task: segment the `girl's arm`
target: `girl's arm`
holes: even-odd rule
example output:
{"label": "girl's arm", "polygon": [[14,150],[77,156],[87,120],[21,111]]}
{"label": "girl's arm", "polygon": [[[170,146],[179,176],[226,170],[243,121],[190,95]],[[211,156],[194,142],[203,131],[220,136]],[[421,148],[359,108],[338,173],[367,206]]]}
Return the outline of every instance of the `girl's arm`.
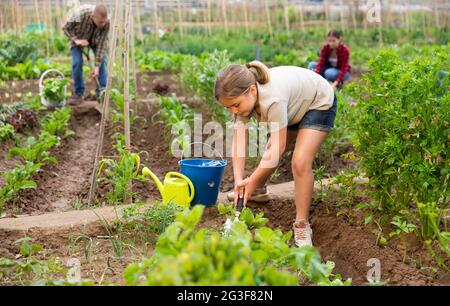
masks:
{"label": "girl's arm", "polygon": [[336,80],[337,83],[343,80],[345,76],[345,75],[350,69],[349,63],[350,51],[345,45],[341,45],[341,46],[338,50],[338,64],[340,67],[340,71],[338,76]]}
{"label": "girl's arm", "polygon": [[319,61],[315,69],[316,73],[320,74],[321,72],[325,67],[326,63],[328,59],[329,53],[329,48],[327,44],[325,44],[321,49]]}
{"label": "girl's arm", "polygon": [[279,164],[280,159],[286,148],[286,144],[287,128],[284,128],[276,132],[271,133],[270,141],[270,145],[265,151],[261,161],[259,165],[248,179],[244,180],[241,184],[241,186],[245,186],[245,191],[244,204],[247,203],[247,199],[252,195],[256,188],[264,185],[267,180]]}

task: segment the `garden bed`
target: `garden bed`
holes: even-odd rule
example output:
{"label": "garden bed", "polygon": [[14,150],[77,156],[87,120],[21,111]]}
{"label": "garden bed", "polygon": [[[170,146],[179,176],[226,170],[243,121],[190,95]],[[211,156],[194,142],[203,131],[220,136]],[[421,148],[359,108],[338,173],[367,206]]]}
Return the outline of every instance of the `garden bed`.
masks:
{"label": "garden bed", "polygon": [[[333,273],[340,274],[344,279],[352,277],[353,285],[363,285],[368,283],[366,277],[370,268],[367,264],[369,259],[379,259],[381,266],[381,279],[391,285],[438,285],[449,284],[449,273],[440,272],[431,277],[427,269],[421,269],[407,262],[403,262],[401,253],[394,247],[390,246],[381,247],[374,244],[375,238],[366,228],[342,217],[336,217],[337,210],[332,204],[327,202],[322,203],[314,202],[311,212],[312,216],[313,242],[322,255],[324,260],[332,260],[336,265]],[[33,243],[44,245],[45,251],[41,258],[53,258],[58,257],[64,264],[71,258],[80,259],[83,278],[88,278],[97,283],[106,284],[110,282],[117,284],[123,284],[122,270],[129,264],[140,260],[142,256],[151,257],[157,236],[143,242],[139,237],[139,233],[132,233],[123,238],[123,257],[117,258],[113,240],[109,238],[104,226],[99,221],[86,226],[68,229],[31,229],[27,233],[0,231],[0,238],[3,242],[0,248],[0,257],[13,258],[18,253],[20,245],[14,242],[25,235],[34,239]],[[262,211],[270,221],[268,226],[272,228],[279,228],[285,231],[291,230],[292,219],[295,215],[295,206],[292,200],[272,201],[266,204],[251,204],[250,206],[255,212]],[[216,207],[206,207],[199,228],[204,227],[221,230],[225,222],[225,217],[219,214]]]}

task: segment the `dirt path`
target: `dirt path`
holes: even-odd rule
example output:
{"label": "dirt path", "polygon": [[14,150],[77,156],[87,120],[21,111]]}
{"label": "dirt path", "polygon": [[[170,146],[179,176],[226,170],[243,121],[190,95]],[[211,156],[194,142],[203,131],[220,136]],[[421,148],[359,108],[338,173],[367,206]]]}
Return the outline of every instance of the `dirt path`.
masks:
{"label": "dirt path", "polygon": [[72,210],[77,201],[81,201],[80,194],[89,188],[89,179],[92,172],[92,168],[96,145],[100,118],[100,116],[94,109],[86,112],[80,113],[74,112],[71,121],[71,128],[76,134],[64,141],[62,145],[55,150],[54,155],[59,162],[57,164],[45,166],[42,172],[36,177],[37,187],[35,190],[28,190],[21,195],[18,207],[12,207],[13,212],[18,209],[23,214],[38,214],[44,211],[63,211]]}

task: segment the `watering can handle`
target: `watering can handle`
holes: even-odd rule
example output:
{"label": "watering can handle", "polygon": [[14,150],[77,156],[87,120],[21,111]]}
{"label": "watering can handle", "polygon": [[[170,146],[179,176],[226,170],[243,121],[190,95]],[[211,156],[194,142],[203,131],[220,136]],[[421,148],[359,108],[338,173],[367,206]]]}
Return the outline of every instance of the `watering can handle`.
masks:
{"label": "watering can handle", "polygon": [[192,182],[189,178],[182,174],[177,172],[170,172],[168,173],[167,173],[166,177],[176,176],[185,180],[188,184],[191,191],[190,194],[189,202],[193,202],[192,201],[195,195],[195,190]]}
{"label": "watering can handle", "polygon": [[221,159],[222,160],[224,160],[223,157],[218,150],[214,148],[210,145],[206,143],[200,142],[191,142],[186,148],[182,150],[181,159],[182,161],[183,159],[183,155],[185,150],[193,144],[200,144],[209,146]]}

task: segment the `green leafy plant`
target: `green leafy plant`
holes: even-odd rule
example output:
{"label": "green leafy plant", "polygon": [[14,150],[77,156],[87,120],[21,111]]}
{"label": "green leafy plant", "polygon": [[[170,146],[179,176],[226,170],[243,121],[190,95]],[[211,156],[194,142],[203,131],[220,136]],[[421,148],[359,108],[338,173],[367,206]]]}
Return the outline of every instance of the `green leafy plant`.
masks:
{"label": "green leafy plant", "polygon": [[230,62],[227,51],[215,51],[211,53],[205,52],[198,57],[185,57],[184,60],[179,77],[182,88],[187,95],[199,97],[208,108],[212,114],[214,119],[224,123],[229,118],[229,114],[224,107],[223,107],[216,102],[214,94],[214,86],[217,73],[223,68],[227,66]]}
{"label": "green leafy plant", "polygon": [[[119,92],[115,87],[113,90],[112,88],[110,95],[111,95],[111,99],[115,104],[116,108],[112,110],[112,121],[115,122],[123,122],[124,120],[124,114],[125,104],[124,95]],[[142,119],[144,118],[137,115],[136,115],[132,109],[130,109],[130,114],[129,119],[131,123],[135,123],[138,119]],[[136,100],[134,95],[130,95],[130,101]]]}
{"label": "green leafy plant", "polygon": [[[239,216],[239,220],[243,221],[249,229],[254,229],[262,227],[267,224],[269,220],[264,217],[264,213],[259,213],[254,215],[250,209],[246,207],[242,209],[242,210]],[[218,208],[219,213],[228,217],[234,219],[236,210],[232,204],[227,204],[219,203]]]}
{"label": "green leafy plant", "polygon": [[39,171],[42,165],[43,164],[35,164],[27,161],[25,165],[20,165],[13,169],[8,171],[4,172],[3,176],[5,181],[5,183],[0,190],[0,213],[1,213],[5,204],[13,198],[20,190],[27,189],[36,189],[36,183],[30,179],[33,175]]}
{"label": "green leafy plant", "polygon": [[441,221],[445,218],[448,209],[442,209],[437,206],[436,202],[431,202],[427,203],[417,203],[418,208],[418,212],[419,218],[421,225],[420,236],[425,240],[432,239],[436,239],[438,236],[439,238]]}
{"label": "green leafy plant", "polygon": [[133,197],[134,194],[129,190],[129,184],[134,180],[145,181],[145,178],[139,174],[140,164],[140,157],[138,153],[131,153],[125,149],[125,142],[122,134],[115,147],[119,154],[119,158],[118,161],[113,159],[104,159],[99,162],[99,168],[97,174],[97,181],[112,185],[106,196],[108,203],[113,205],[118,204],[123,204],[129,197]]}
{"label": "green leafy plant", "polygon": [[0,190],[0,213],[2,213],[5,203],[11,201],[16,194],[21,190],[25,189],[36,188],[36,183],[32,180],[32,176],[37,173],[46,162],[58,162],[55,158],[50,155],[49,150],[55,146],[60,145],[60,138],[54,134],[60,134],[66,136],[72,133],[67,130],[68,122],[70,115],[70,109],[62,108],[46,116],[42,123],[44,129],[41,132],[38,138],[32,137],[28,137],[25,147],[16,147],[10,150],[8,156],[20,156],[27,162],[23,165],[19,165],[15,168],[2,174],[6,183]]}
{"label": "green leafy plant", "polygon": [[142,208],[142,204],[134,204],[129,207],[123,209],[121,222],[122,226],[130,229],[136,232],[142,233],[145,232],[149,234],[154,233],[159,234],[163,233],[168,226],[175,220],[175,214],[181,210],[180,206],[171,202],[165,205],[160,202],[156,202],[149,207]]}
{"label": "green leafy plant", "polygon": [[58,137],[53,135],[46,132],[40,134],[38,139],[32,136],[28,137],[25,147],[16,147],[11,149],[8,154],[9,157],[20,156],[25,160],[34,163],[44,163],[48,162],[57,163],[57,159],[51,156],[49,151],[53,146],[59,145],[60,141]]}
{"label": "green leafy plant", "polygon": [[379,52],[377,56],[369,62],[370,72],[362,78],[362,82],[348,88],[359,101],[355,107],[359,115],[355,117],[355,144],[362,168],[370,181],[371,189],[383,213],[392,216],[403,210],[409,210],[412,205],[418,208],[413,217],[420,220],[420,227],[418,232],[423,239],[437,239],[442,217],[441,210],[448,208],[450,168],[450,93],[450,78],[445,72],[450,65],[449,46],[434,46],[422,48],[407,59],[401,58],[395,51],[387,49]]}
{"label": "green leafy plant", "polygon": [[395,235],[399,235],[403,233],[408,234],[415,231],[417,227],[416,226],[415,224],[409,223],[405,220],[402,220],[400,216],[395,216],[394,218],[393,216],[393,221],[390,223],[392,224],[397,228],[392,232],[388,235],[391,237]]}
{"label": "green leafy plant", "polygon": [[9,124],[5,124],[1,122],[0,123],[0,140],[3,141],[14,138],[15,132],[15,130],[13,126]]}
{"label": "green leafy plant", "polygon": [[155,72],[156,71],[167,71],[176,72],[180,70],[185,56],[180,53],[169,52],[160,50],[153,50],[146,53],[139,49],[138,48],[136,56],[136,61],[141,71]]}
{"label": "green leafy plant", "polygon": [[60,261],[52,259],[46,260],[40,260],[35,258],[35,256],[43,251],[43,246],[38,244],[30,244],[31,238],[27,237],[17,240],[17,243],[21,243],[20,252],[16,260],[0,258],[0,279],[1,283],[11,285],[30,285],[45,284],[48,282],[52,282],[55,277],[62,277],[66,271],[62,266]]}
{"label": "green leafy plant", "polygon": [[174,142],[179,144],[181,149],[183,150],[187,148],[190,142],[191,136],[188,132],[190,130],[189,127],[193,120],[194,114],[192,109],[187,105],[183,103],[174,95],[170,97],[160,97],[159,100],[158,107],[159,111],[157,113],[166,127],[164,137],[166,141],[171,144]]}
{"label": "green leafy plant", "polygon": [[42,96],[49,101],[53,102],[60,103],[64,101],[66,97],[65,92],[66,85],[68,84],[68,80],[65,78],[55,78],[53,79],[49,79],[45,80],[43,89]]}
{"label": "green leafy plant", "polygon": [[[244,222],[237,222],[232,225],[230,235],[224,236],[219,232],[203,228],[196,231],[204,206],[197,206],[177,214],[176,219],[159,238],[152,257],[130,265],[124,272],[125,281],[129,285],[297,285],[300,280],[297,273],[290,272],[295,269],[310,280],[322,285],[338,285],[349,284],[350,281],[341,282],[339,275],[330,278],[333,267],[332,263],[323,264],[319,255],[314,248],[290,248],[287,242],[291,238],[291,233],[284,234],[280,231],[264,227],[256,228],[254,236]],[[226,211],[231,212],[228,208],[222,206],[222,212]]]}
{"label": "green leafy plant", "polygon": [[43,131],[47,132],[52,135],[56,135],[61,137],[66,138],[75,134],[73,131],[68,128],[70,124],[70,120],[72,111],[71,108],[66,107],[57,109],[53,112],[46,116],[41,122],[42,127]]}
{"label": "green leafy plant", "polygon": [[64,267],[62,262],[58,258],[39,259],[37,258],[47,257],[43,246],[39,244],[33,244],[31,237],[24,237],[15,242],[20,244],[20,250],[15,259],[0,258],[0,284],[9,286],[14,285],[19,285],[26,286],[31,285],[44,286],[70,286],[75,285],[90,286],[94,285],[92,281],[83,279],[79,281],[74,281],[67,278],[69,271]]}

